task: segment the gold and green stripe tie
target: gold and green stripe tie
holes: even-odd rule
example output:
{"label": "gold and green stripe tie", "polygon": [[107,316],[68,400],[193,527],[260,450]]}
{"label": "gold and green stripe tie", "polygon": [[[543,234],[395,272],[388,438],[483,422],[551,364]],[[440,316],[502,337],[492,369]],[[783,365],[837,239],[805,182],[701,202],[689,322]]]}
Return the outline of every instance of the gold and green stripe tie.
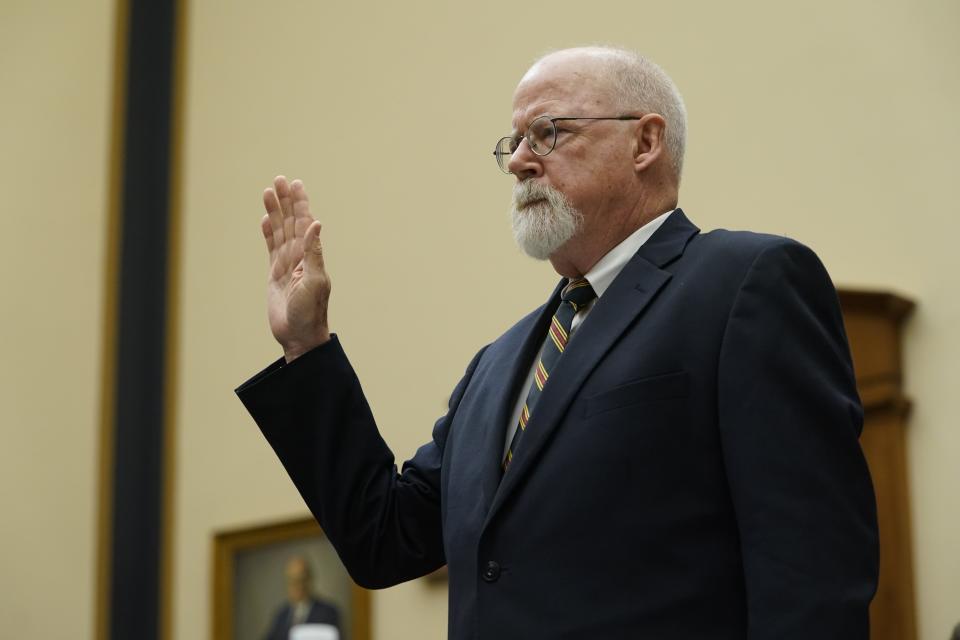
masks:
{"label": "gold and green stripe tie", "polygon": [[509,467],[520,440],[526,428],[537,401],[568,343],[573,319],[577,312],[597,297],[588,280],[581,278],[569,282],[562,292],[560,305],[552,318],[545,341],[539,353],[533,379],[520,415],[517,428],[502,464],[504,472]]}

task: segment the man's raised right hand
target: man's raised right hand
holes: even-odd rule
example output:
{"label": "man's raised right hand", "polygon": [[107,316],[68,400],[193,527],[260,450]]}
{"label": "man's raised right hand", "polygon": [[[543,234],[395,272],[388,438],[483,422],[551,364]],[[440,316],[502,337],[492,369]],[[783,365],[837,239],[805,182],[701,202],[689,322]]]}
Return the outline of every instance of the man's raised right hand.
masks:
{"label": "man's raised right hand", "polygon": [[290,184],[284,176],[274,178],[273,186],[263,192],[263,201],[267,214],[261,219],[261,229],[269,252],[270,270],[268,285],[268,317],[271,331],[284,350],[285,359],[289,363],[304,353],[330,340],[327,313],[332,283],[325,269],[320,239],[321,223],[310,214],[309,202],[303,183],[296,179]]}

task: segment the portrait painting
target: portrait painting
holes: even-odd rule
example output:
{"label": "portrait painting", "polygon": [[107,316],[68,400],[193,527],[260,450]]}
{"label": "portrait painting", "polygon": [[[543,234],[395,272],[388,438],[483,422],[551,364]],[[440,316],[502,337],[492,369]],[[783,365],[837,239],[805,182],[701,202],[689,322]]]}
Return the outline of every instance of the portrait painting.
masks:
{"label": "portrait painting", "polygon": [[214,554],[212,637],[216,640],[289,640],[293,629],[297,637],[338,638],[342,640],[369,640],[369,593],[355,585],[319,525],[310,517],[298,519],[218,532],[213,538]]}

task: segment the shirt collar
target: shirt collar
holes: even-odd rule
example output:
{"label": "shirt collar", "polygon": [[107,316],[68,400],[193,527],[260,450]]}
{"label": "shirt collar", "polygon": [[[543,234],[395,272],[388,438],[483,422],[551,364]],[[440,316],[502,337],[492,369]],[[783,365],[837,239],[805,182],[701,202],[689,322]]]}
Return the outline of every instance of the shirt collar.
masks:
{"label": "shirt collar", "polygon": [[602,257],[584,276],[588,281],[599,298],[612,283],[629,261],[646,241],[657,231],[675,209],[662,214],[640,227]]}

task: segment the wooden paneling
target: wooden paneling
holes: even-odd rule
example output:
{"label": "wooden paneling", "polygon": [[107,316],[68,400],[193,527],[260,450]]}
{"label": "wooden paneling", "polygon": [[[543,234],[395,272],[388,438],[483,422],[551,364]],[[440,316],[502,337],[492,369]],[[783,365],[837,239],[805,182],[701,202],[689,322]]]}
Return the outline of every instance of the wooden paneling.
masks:
{"label": "wooden paneling", "polygon": [[877,501],[880,536],[880,584],[871,608],[871,637],[877,640],[916,640],[916,628],[908,484],[907,479],[905,429],[911,406],[902,389],[901,326],[913,307],[910,301],[890,293],[841,290],[839,294],[855,367],[858,387],[865,410],[864,427],[861,442],[872,475]]}

